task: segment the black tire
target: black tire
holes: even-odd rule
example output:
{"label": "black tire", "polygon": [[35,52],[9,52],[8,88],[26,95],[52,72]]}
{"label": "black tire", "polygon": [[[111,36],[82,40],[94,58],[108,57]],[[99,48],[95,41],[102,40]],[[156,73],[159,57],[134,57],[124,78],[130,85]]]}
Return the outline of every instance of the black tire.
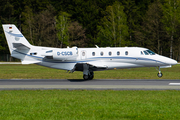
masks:
{"label": "black tire", "polygon": [[91,72],[90,71],[89,80],[92,80],[94,78],[94,74],[95,73]]}
{"label": "black tire", "polygon": [[89,75],[89,80],[92,80],[94,77],[94,75]]}
{"label": "black tire", "polygon": [[160,79],[163,75],[162,73],[158,73],[157,75]]}
{"label": "black tire", "polygon": [[87,75],[83,75],[84,80],[88,80],[89,78],[89,76]]}

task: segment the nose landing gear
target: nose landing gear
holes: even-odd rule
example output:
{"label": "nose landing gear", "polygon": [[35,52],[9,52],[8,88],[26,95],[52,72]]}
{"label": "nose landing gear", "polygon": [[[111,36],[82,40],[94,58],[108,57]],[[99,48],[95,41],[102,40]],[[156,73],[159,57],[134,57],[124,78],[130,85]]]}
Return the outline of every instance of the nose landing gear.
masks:
{"label": "nose landing gear", "polygon": [[163,75],[162,73],[158,73],[157,75],[160,79]]}
{"label": "nose landing gear", "polygon": [[161,73],[160,66],[158,66],[159,70],[158,74],[156,75],[160,78],[164,75]]}

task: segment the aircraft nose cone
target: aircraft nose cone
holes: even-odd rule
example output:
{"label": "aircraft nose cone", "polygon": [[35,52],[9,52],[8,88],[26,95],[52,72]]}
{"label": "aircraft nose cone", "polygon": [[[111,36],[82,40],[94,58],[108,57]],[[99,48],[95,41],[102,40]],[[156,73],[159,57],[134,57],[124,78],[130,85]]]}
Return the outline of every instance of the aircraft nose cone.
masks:
{"label": "aircraft nose cone", "polygon": [[177,61],[172,59],[170,59],[168,63],[168,64],[172,65],[176,65],[177,63]]}
{"label": "aircraft nose cone", "polygon": [[176,65],[177,63],[177,61],[176,60],[172,60],[171,66],[172,65]]}
{"label": "aircraft nose cone", "polygon": [[169,65],[170,66],[178,64],[177,63],[177,61],[168,57],[162,56],[160,58],[164,63],[165,64],[168,66]]}

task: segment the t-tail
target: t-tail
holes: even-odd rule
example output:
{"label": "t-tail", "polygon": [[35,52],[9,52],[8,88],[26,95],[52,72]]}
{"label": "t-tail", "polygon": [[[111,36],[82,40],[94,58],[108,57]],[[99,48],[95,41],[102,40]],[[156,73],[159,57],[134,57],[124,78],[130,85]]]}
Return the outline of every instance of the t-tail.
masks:
{"label": "t-tail", "polygon": [[35,58],[34,60],[33,58],[28,56],[28,54],[32,47],[33,47],[22,34],[15,25],[11,24],[2,24],[5,35],[9,48],[9,49],[11,56],[21,60],[23,65],[24,64],[38,63],[39,61],[38,62]]}

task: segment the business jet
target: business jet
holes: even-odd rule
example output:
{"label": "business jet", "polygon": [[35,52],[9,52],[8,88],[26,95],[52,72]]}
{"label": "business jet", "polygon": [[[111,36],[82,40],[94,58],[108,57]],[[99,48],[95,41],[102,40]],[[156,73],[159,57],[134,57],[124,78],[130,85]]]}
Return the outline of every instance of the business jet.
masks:
{"label": "business jet", "polygon": [[136,47],[108,47],[102,48],[97,46],[93,48],[80,48],[76,47],[68,48],[70,47],[64,48],[57,48],[49,47],[35,46],[31,45],[17,28],[14,24],[3,24],[3,29],[6,37],[10,52],[11,56],[15,58],[20,59],[22,64],[36,64],[52,68],[66,70],[73,73],[75,71],[82,71],[84,80],[90,80],[94,78],[94,71],[108,70],[115,69],[133,68],[144,67],[157,67],[159,72],[157,73],[158,77],[162,77],[163,75],[160,68],[167,68],[178,63],[174,60],[167,57],[156,54],[150,50],[146,48]]}

